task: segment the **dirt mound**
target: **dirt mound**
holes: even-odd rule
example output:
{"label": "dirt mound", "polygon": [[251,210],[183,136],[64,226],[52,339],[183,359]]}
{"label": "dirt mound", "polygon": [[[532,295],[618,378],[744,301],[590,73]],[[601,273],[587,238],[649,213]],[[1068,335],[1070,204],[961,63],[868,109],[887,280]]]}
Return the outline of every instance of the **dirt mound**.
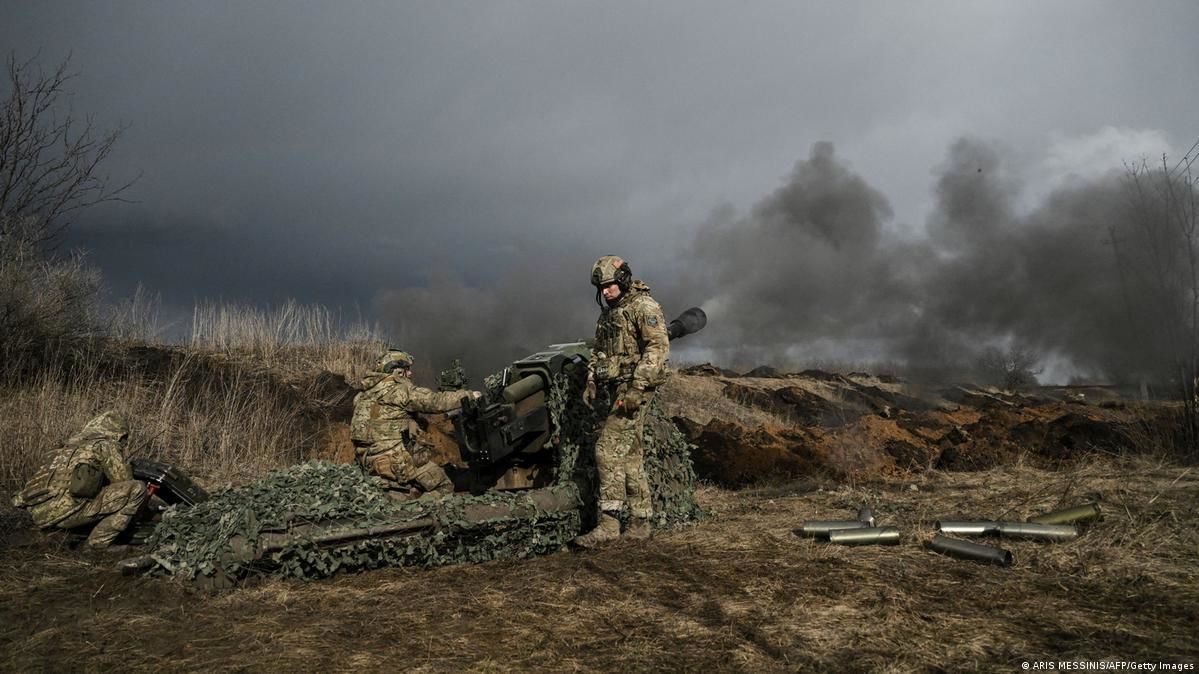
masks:
{"label": "dirt mound", "polygon": [[981,470],[1017,461],[1048,468],[1070,465],[1097,453],[1120,455],[1143,453],[1171,435],[1170,407],[1114,405],[1110,399],[1097,406],[1075,398],[1018,394],[959,386],[933,391],[917,390],[892,377],[874,377],[861,372],[851,376],[811,370],[776,378],[676,374],[664,389],[665,406],[688,441],[695,445],[694,459],[699,477],[722,485],[741,486],[811,475],[863,479],[915,473],[931,469]]}

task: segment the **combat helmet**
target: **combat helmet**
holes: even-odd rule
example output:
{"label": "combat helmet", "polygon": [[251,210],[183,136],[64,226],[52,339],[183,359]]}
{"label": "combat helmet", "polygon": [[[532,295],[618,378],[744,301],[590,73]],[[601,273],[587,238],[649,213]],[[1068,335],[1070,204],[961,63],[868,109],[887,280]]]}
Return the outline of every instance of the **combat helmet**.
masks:
{"label": "combat helmet", "polygon": [[393,348],[389,348],[376,362],[376,370],[385,373],[390,374],[397,370],[403,370],[410,369],[414,361],[413,356],[401,350]]}
{"label": "combat helmet", "polygon": [[621,290],[622,295],[628,293],[632,283],[632,273],[628,263],[618,256],[606,255],[598,259],[591,269],[591,284],[596,287],[596,300],[602,307],[601,291],[603,287],[615,282]]}
{"label": "combat helmet", "polygon": [[124,416],[114,411],[107,411],[90,420],[73,438],[77,440],[106,438],[108,439],[121,440],[129,435],[129,426]]}

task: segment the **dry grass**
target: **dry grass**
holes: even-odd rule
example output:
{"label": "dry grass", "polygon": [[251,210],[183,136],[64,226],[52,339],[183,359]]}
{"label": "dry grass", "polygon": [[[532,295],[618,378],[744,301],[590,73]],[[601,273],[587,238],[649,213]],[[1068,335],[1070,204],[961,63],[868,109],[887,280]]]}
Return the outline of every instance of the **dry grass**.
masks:
{"label": "dry grass", "polygon": [[289,300],[276,309],[264,309],[247,305],[207,303],[198,305],[194,309],[190,345],[200,352],[226,354],[274,368],[293,369],[300,367],[314,367],[355,379],[364,375],[386,345],[378,327],[359,322],[347,323],[323,305],[305,305]]}
{"label": "dry grass", "polygon": [[773,413],[748,404],[746,400],[736,400],[727,396],[723,392],[727,382],[722,378],[703,376],[695,376],[674,372],[662,387],[660,393],[667,416],[687,418],[701,425],[706,424],[714,419],[734,422],[747,427],[790,427],[796,422],[790,415]]}
{"label": "dry grass", "polygon": [[191,346],[145,346],[145,340],[158,334],[156,301],[139,294],[119,309],[110,324],[123,339],[79,343],[72,348],[49,349],[35,371],[10,372],[0,378],[0,488],[3,498],[19,488],[49,452],[100,410],[116,409],[131,421],[133,454],[175,461],[205,484],[242,481],[311,456],[324,438],[328,421],[320,372],[329,372],[353,382],[367,371],[384,346],[379,335],[361,324],[342,329],[327,308],[289,303],[276,310],[255,310],[248,307],[207,305],[197,308]]}
{"label": "dry grass", "polygon": [[[561,553],[538,559],[426,570],[388,570],[315,582],[271,582],[211,597],[159,579],[128,580],[42,544],[0,555],[0,645],[7,654],[3,666],[16,671],[57,669],[81,661],[96,669],[339,671],[350,669],[432,671],[1019,671],[1024,660],[1115,660],[1195,662],[1199,656],[1199,586],[1195,562],[1199,541],[1199,475],[1188,469],[1139,460],[1100,462],[1060,474],[1013,466],[980,473],[928,473],[915,482],[883,482],[819,489],[797,484],[741,493],[705,488],[700,495],[712,517],[692,527],[662,534],[648,544],[622,544],[589,554]],[[934,519],[955,515],[1020,518],[1095,493],[1104,496],[1105,518],[1069,544],[1010,542],[1017,562],[1005,569],[945,558],[922,549]],[[840,548],[792,536],[791,530],[805,519],[850,516],[863,501],[873,504],[881,523],[899,525],[905,539],[899,547]]]}

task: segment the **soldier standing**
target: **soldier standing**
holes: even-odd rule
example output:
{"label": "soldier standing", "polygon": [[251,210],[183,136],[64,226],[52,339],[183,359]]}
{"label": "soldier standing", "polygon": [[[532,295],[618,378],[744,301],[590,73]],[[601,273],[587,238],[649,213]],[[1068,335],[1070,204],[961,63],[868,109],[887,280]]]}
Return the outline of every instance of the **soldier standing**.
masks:
{"label": "soldier standing", "polygon": [[429,459],[424,449],[417,446],[414,441],[421,431],[411,413],[444,413],[459,408],[466,397],[480,397],[482,393],[471,391],[455,391],[435,392],[416,385],[410,380],[413,357],[405,352],[393,349],[386,352],[376,364],[376,370],[363,380],[365,390],[355,397],[351,433],[358,461],[368,473],[381,477],[401,487],[414,486],[425,492],[443,495],[453,493],[453,485],[442,467]]}
{"label": "soldier standing", "polygon": [[604,387],[612,404],[595,446],[599,488],[600,519],[595,529],[574,539],[574,543],[583,547],[591,547],[620,537],[619,512],[627,506],[630,517],[625,535],[643,540],[651,535],[652,501],[644,465],[643,426],[655,390],[666,380],[669,343],[666,323],[660,306],[649,294],[650,288],[641,281],[633,279],[629,265],[617,256],[603,256],[593,266],[591,279],[601,311],[597,324],[593,356],[589,364],[587,397],[594,400],[596,387]]}
{"label": "soldier standing", "polygon": [[104,550],[128,527],[148,497],[146,483],[135,480],[124,456],[129,433],[125,420],[114,412],[106,412],[91,420],[62,447],[53,452],[48,461],[13,499],[13,506],[30,510],[35,525],[41,528],[73,529],[95,524],[86,541],[90,550]]}

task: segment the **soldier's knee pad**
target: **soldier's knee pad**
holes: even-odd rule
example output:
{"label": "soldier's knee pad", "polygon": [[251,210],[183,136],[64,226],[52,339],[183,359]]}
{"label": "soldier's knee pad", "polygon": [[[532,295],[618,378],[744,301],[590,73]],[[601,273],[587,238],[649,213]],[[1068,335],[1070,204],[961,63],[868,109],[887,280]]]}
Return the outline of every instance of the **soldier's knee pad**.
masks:
{"label": "soldier's knee pad", "polygon": [[418,468],[416,472],[415,481],[426,491],[432,492],[435,491],[442,492],[448,489],[452,492],[452,485],[445,471],[437,464],[432,462],[428,462]]}

